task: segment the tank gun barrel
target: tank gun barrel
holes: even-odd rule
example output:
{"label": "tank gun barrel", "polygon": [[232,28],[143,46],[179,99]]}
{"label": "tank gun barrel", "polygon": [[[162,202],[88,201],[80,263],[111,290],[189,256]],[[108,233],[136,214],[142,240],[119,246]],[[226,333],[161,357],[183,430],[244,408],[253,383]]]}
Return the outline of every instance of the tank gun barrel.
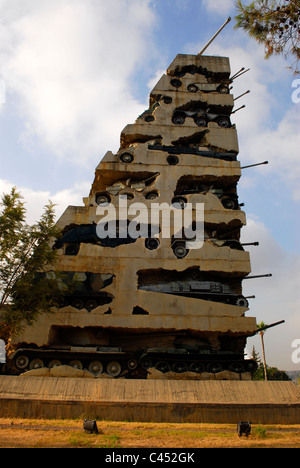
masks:
{"label": "tank gun barrel", "polygon": [[279,321],[269,325],[266,325],[257,329],[255,333],[256,334],[260,332],[279,325],[285,323],[285,320],[280,320],[282,321]]}
{"label": "tank gun barrel", "polygon": [[236,76],[237,77],[239,75],[241,75],[239,74],[245,70],[245,67],[243,67],[231,77],[230,80],[234,80]]}
{"label": "tank gun barrel", "polygon": [[245,70],[245,68],[242,68],[241,70],[230,78],[231,83],[232,82],[239,77],[246,73],[251,69],[249,68]]}
{"label": "tank gun barrel", "polygon": [[245,277],[244,279],[253,279],[267,277],[272,277],[272,274],[267,274],[263,275],[258,275]]}
{"label": "tank gun barrel", "polygon": [[250,243],[242,243],[243,246],[251,246],[251,245],[255,246],[259,246],[259,242],[254,242]]}
{"label": "tank gun barrel", "polygon": [[268,161],[264,161],[264,162],[254,164],[241,167],[241,169],[244,169],[253,167],[263,165],[269,164],[269,162]]}
{"label": "tank gun barrel", "polygon": [[222,26],[214,35],[210,40],[203,48],[198,54],[199,56],[203,55],[203,54],[205,51],[209,46],[221,32],[231,20],[231,17],[228,17],[228,18]]}
{"label": "tank gun barrel", "polygon": [[248,94],[252,91],[249,90],[245,92],[234,99],[234,101],[235,101]]}
{"label": "tank gun barrel", "polygon": [[246,105],[243,105],[237,109],[230,114],[233,114],[246,107]]}

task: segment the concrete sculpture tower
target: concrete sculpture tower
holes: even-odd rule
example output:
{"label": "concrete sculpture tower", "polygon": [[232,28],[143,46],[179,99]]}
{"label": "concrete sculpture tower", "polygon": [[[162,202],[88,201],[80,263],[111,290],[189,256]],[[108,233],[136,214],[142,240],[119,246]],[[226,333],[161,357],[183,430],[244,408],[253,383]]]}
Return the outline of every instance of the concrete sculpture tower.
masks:
{"label": "concrete sculpture tower", "polygon": [[[55,269],[63,284],[71,280],[76,282],[76,290],[66,296],[66,302],[53,315],[41,317],[33,327],[27,328],[20,339],[21,343],[35,343],[36,349],[22,348],[15,354],[15,364],[19,370],[67,363],[77,367],[85,367],[96,374],[105,372],[113,376],[146,377],[148,368],[153,367],[162,372],[216,373],[225,370],[240,373],[254,371],[255,362],[244,360],[244,351],[247,337],[256,331],[256,319],[247,316],[248,302],[242,294],[242,281],[251,271],[249,254],[240,243],[241,230],[246,223],[245,213],[240,209],[237,188],[241,173],[237,131],[230,118],[235,101],[230,93],[231,72],[228,58],[196,55],[178,55],[151,92],[149,107],[134,123],[126,126],[122,132],[120,148],[117,154],[108,152],[97,167],[89,196],[84,199],[84,206],[69,206],[57,223],[64,235],[54,243],[59,252],[59,260]],[[192,239],[178,235],[178,221],[188,207],[192,207],[191,226],[197,236],[196,206],[204,206],[204,243],[193,249]],[[115,227],[116,237],[99,237],[99,228]],[[170,213],[170,235],[164,235],[162,223]],[[154,219],[150,214],[158,205],[162,214]],[[107,225],[107,212],[117,217]],[[129,234],[139,231],[139,237]]]}

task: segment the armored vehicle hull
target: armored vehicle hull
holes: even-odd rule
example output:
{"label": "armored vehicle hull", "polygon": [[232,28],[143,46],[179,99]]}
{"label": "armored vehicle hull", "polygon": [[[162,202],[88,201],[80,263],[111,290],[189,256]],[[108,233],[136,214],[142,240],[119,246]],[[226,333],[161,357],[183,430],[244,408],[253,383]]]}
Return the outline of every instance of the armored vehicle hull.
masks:
{"label": "armored vehicle hull", "polygon": [[141,289],[158,293],[177,295],[207,300],[234,304],[243,307],[248,307],[248,301],[241,295],[235,294],[228,286],[215,282],[209,282],[191,281],[189,282],[176,282],[160,284],[140,286]]}
{"label": "armored vehicle hull", "polygon": [[80,347],[71,347],[67,349],[44,349],[18,348],[13,357],[15,366],[19,372],[46,367],[51,368],[62,365],[67,365],[79,369],[85,369],[97,376],[105,373],[115,378],[125,376],[129,378],[146,377],[149,369],[154,368],[163,373],[172,372],[178,373],[191,372],[198,374],[205,372],[216,373],[227,370],[234,373],[253,372],[257,369],[257,363],[250,359],[244,359],[243,355],[227,352],[212,352],[208,349],[197,352],[193,352],[183,349],[148,348],[135,353],[125,352],[118,348]]}

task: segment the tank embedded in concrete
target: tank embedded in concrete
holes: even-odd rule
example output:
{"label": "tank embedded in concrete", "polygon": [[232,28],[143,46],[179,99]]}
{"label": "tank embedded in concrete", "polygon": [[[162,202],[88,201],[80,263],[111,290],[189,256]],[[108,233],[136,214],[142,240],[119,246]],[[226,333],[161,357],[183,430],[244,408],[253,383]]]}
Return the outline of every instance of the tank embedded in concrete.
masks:
{"label": "tank embedded in concrete", "polygon": [[[230,89],[230,66],[228,57],[178,55],[150,93],[148,109],[122,130],[118,154],[108,151],[97,167],[90,192],[83,200],[83,206],[68,206],[57,224],[64,234],[53,243],[59,254],[59,261],[47,273],[79,278],[79,286],[52,315],[42,315],[34,325],[25,329],[21,336],[14,338],[19,349],[14,357],[19,373],[29,368],[67,364],[109,374],[114,377],[146,377],[150,363],[163,373],[170,370],[179,373],[189,370],[197,373],[229,370],[239,373],[255,369],[255,363],[244,360],[245,339],[256,331],[256,319],[247,316],[249,305],[242,292],[242,281],[251,271],[249,254],[240,243],[241,230],[246,223],[246,217],[238,196],[238,185],[241,175],[237,130],[230,117],[235,104]],[[180,236],[178,219],[184,220],[187,206],[191,208],[190,228],[196,225],[197,208],[204,205],[203,240],[200,248],[191,248],[185,235]],[[164,238],[162,224],[169,211],[170,235]],[[153,208],[160,209],[159,217],[152,218]],[[107,231],[107,238],[98,235]]]}

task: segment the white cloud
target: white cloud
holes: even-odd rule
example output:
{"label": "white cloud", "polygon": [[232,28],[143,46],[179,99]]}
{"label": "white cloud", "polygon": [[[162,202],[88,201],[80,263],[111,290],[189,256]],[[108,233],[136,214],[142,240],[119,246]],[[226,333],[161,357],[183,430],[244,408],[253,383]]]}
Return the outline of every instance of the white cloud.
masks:
{"label": "white cloud", "polygon": [[118,150],[120,132],[127,123],[134,120],[144,108],[133,96],[130,86],[130,77],[141,60],[145,61],[152,43],[151,37],[154,17],[149,0],[100,0],[102,2],[73,0],[40,0],[36,2],[20,0],[1,0],[0,5],[0,14],[5,20],[0,25],[0,39],[1,75],[5,80],[8,92],[18,96],[18,111],[26,123],[22,137],[29,146],[32,138],[37,138],[57,155],[70,155],[71,160],[79,162],[99,151],[105,152],[109,149]]}
{"label": "white cloud", "polygon": [[[290,193],[294,199],[300,199],[300,171],[299,158],[300,136],[299,132],[300,122],[299,106],[287,100],[282,107],[276,97],[276,90],[280,91],[287,79],[286,64],[283,57],[275,57],[271,60],[265,61],[263,48],[252,41],[245,48],[239,47],[224,51],[230,59],[233,74],[243,66],[250,69],[246,74],[234,81],[232,93],[237,97],[249,89],[251,93],[235,101],[235,110],[245,103],[246,107],[232,116],[232,121],[236,123],[241,151],[240,157],[245,165],[269,160],[270,165],[262,169],[265,173],[274,174],[286,184]],[[260,169],[256,173],[260,175]]]}
{"label": "white cloud", "polygon": [[155,75],[148,80],[147,85],[150,91],[153,89],[160,79],[166,72],[166,70],[165,69],[161,69],[157,71],[156,71]]}
{"label": "white cloud", "polygon": [[275,129],[266,128],[263,132],[263,128],[255,134],[255,140],[251,136],[245,137],[246,146],[246,155],[249,160],[257,160],[257,154],[262,155],[263,160],[269,160],[271,164],[267,170],[276,173],[289,188],[295,200],[300,200],[300,171],[299,158],[300,136],[299,132],[300,124],[300,116],[299,109],[294,105],[283,115],[281,120]]}
{"label": "white cloud", "polygon": [[[31,225],[36,223],[42,215],[44,206],[51,200],[55,204],[56,222],[69,205],[79,206],[83,206],[83,202],[82,198],[88,196],[90,188],[90,181],[79,183],[77,183],[72,187],[52,193],[48,191],[36,191],[25,186],[17,187],[17,189],[23,197],[27,214],[27,222]],[[5,193],[9,193],[14,185],[14,184],[9,181],[0,178],[0,198]]]}
{"label": "white cloud", "polygon": [[[255,294],[256,298],[250,300],[250,310],[247,315],[256,317],[257,321],[269,324],[282,320],[287,322],[266,332],[267,358],[268,364],[287,370],[296,368],[291,359],[292,350],[291,345],[294,339],[300,339],[300,320],[299,316],[300,298],[299,292],[300,276],[300,256],[286,251],[274,238],[272,234],[265,224],[252,216],[248,216],[247,227],[242,230],[242,242],[251,242],[259,240],[260,244],[258,247],[245,247],[250,251],[252,271],[251,275],[272,274],[271,278],[248,279],[243,281],[243,292],[246,296]],[[251,354],[253,343],[257,351],[261,354],[260,338],[249,338],[247,349]]]}
{"label": "white cloud", "polygon": [[235,4],[234,0],[206,0],[203,2],[209,12],[221,15],[229,14],[233,9]]}
{"label": "white cloud", "polygon": [[[290,95],[282,105],[277,98],[276,91],[280,94],[284,85],[289,77],[286,67],[286,63],[284,57],[274,57],[270,60],[265,60],[263,47],[257,44],[254,40],[238,46],[231,44],[227,47],[221,46],[219,38],[210,48],[207,53],[211,55],[216,54],[230,58],[232,76],[243,67],[250,70],[233,82],[232,94],[236,98],[248,90],[251,92],[235,101],[234,111],[243,105],[247,106],[232,115],[232,122],[236,124],[240,149],[240,159],[243,165],[262,162],[268,160],[270,166],[265,166],[261,169],[256,169],[254,177],[259,176],[262,172],[272,174],[285,185],[291,197],[296,200],[300,200],[300,171],[299,158],[300,136],[299,132],[300,122],[299,104],[293,104],[291,98],[293,87],[290,88]],[[199,44],[192,46],[195,51],[199,50]]]}

